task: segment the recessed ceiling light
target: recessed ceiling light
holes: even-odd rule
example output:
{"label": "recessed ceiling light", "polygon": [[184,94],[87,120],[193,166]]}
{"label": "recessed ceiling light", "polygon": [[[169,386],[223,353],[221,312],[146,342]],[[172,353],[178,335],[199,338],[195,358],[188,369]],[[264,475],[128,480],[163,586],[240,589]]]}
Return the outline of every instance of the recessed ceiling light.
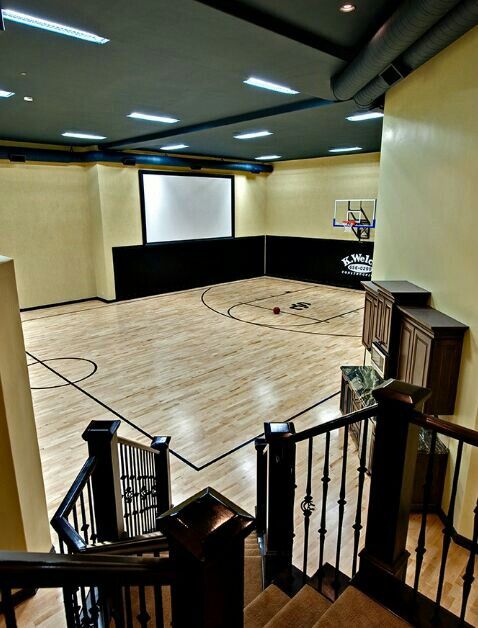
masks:
{"label": "recessed ceiling light", "polygon": [[106,136],[102,136],[91,134],[84,133],[68,132],[64,132],[61,136],[79,139],[103,140],[106,139]]}
{"label": "recessed ceiling light", "polygon": [[11,10],[3,9],[2,14],[4,19],[29,26],[53,32],[59,34],[72,37],[93,43],[100,44],[108,43],[109,39],[69,26],[26,14]]}
{"label": "recessed ceiling light", "polygon": [[161,149],[162,150],[177,150],[181,149],[188,148],[188,145],[184,144],[175,144],[171,145],[162,146]]}
{"label": "recessed ceiling light", "polygon": [[356,122],[374,119],[380,118],[384,118],[384,113],[379,111],[368,111],[366,112],[358,112],[346,117],[347,120],[351,121]]}
{"label": "recessed ceiling light", "polygon": [[363,150],[362,147],[355,146],[353,147],[340,147],[329,149],[330,154],[331,153],[335,153],[350,152],[359,151]]}
{"label": "recessed ceiling light", "polygon": [[264,155],[256,157],[254,158],[257,160],[262,160],[266,161],[273,160],[281,158],[281,155],[276,155],[272,154],[274,155]]}
{"label": "recessed ceiling light", "polygon": [[3,98],[8,98],[14,95],[14,92],[11,92],[3,90],[0,89],[0,97]]}
{"label": "recessed ceiling light", "polygon": [[168,124],[172,124],[180,121],[178,119],[166,116],[161,116],[146,114],[138,112],[133,112],[127,116],[127,117],[155,122],[165,123]]}
{"label": "recessed ceiling light", "polygon": [[24,96],[23,100],[27,102],[33,102],[33,97],[29,96]]}
{"label": "recessed ceiling light", "polygon": [[292,95],[299,94],[299,92],[288,87],[280,84],[278,84],[261,79],[254,77],[249,77],[247,80],[243,81],[246,84],[281,93],[288,94]]}
{"label": "recessed ceiling light", "polygon": [[234,136],[235,139],[239,139],[243,140],[250,139],[272,135],[272,132],[265,130],[261,131],[253,132],[246,132],[235,135]]}
{"label": "recessed ceiling light", "polygon": [[27,72],[22,72],[19,74],[23,77],[26,77],[27,76]]}
{"label": "recessed ceiling light", "polygon": [[350,3],[346,3],[346,4],[341,5],[339,9],[341,13],[348,13],[352,12],[356,10],[356,6],[355,5]]}

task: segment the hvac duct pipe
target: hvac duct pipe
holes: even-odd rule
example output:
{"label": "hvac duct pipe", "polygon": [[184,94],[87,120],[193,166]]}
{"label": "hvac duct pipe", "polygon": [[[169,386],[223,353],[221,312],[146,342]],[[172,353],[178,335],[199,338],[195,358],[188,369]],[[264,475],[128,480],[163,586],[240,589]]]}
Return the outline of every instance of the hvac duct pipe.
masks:
{"label": "hvac duct pipe", "polygon": [[[412,70],[416,69],[478,24],[478,0],[464,0],[451,11],[396,60],[397,65]],[[354,96],[354,100],[360,108],[368,108],[381,96],[387,91],[390,86],[381,76],[377,76]]]}
{"label": "hvac duct pipe", "polygon": [[393,14],[377,32],[371,40],[350,64],[337,76],[332,79],[332,89],[335,97],[339,100],[350,100],[360,90],[379,74],[433,26],[449,11],[457,5],[460,0],[405,0]]}

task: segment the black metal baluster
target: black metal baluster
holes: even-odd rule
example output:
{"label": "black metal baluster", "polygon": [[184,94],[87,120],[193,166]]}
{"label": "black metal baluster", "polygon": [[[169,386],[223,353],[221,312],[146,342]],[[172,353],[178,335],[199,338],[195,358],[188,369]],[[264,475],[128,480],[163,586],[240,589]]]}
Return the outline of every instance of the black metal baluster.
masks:
{"label": "black metal baluster", "polygon": [[147,628],[149,622],[151,618],[148,612],[146,603],[145,586],[139,586],[139,599],[140,611],[137,617],[141,628]]}
{"label": "black metal baluster", "polygon": [[12,596],[11,589],[7,588],[1,588],[1,595],[4,617],[5,615],[6,628],[17,628],[15,609]]}
{"label": "black metal baluster", "polygon": [[354,542],[352,568],[352,576],[355,576],[357,569],[357,563],[358,551],[362,527],[362,510],[363,492],[365,477],[367,470],[366,461],[368,434],[368,426],[369,420],[366,418],[362,425],[362,444],[360,458],[360,464],[357,470],[359,475],[358,482],[357,504],[355,520],[353,527],[354,531]]}
{"label": "black metal baluster", "polygon": [[132,469],[131,457],[130,448],[125,446],[124,450],[125,460],[125,469],[127,485],[126,492],[128,504],[129,521],[130,537],[136,536],[137,533],[135,528],[134,511],[134,490],[132,476],[133,476]]}
{"label": "black metal baluster", "polygon": [[432,434],[430,448],[430,454],[428,462],[426,476],[423,493],[423,506],[420,530],[416,550],[416,565],[413,590],[414,588],[414,601],[416,598],[418,591],[420,577],[424,554],[426,553],[426,531],[430,494],[433,476],[433,470],[435,454],[435,450],[437,435],[437,431],[432,431]]}
{"label": "black metal baluster", "polygon": [[90,527],[91,531],[90,536],[91,543],[95,546],[97,538],[95,523],[95,516],[94,503],[92,490],[91,479],[91,475],[87,481],[87,487],[88,505],[90,520]]}
{"label": "black metal baluster", "polygon": [[129,586],[124,587],[125,608],[126,624],[127,628],[133,628],[133,617],[132,613],[131,594],[131,587]]}
{"label": "black metal baluster", "polygon": [[90,599],[91,603],[90,608],[90,616],[93,627],[96,628],[99,626],[100,608],[99,597],[96,596],[97,591],[94,586],[90,586]]}
{"label": "black metal baluster", "polygon": [[306,493],[301,505],[301,507],[304,517],[304,538],[303,561],[303,583],[305,584],[307,577],[308,551],[310,518],[312,513],[315,509],[315,504],[313,503],[312,488],[312,465],[313,443],[313,438],[309,438],[308,445],[307,476]]}
{"label": "black metal baluster", "polygon": [[133,493],[133,505],[134,507],[133,512],[135,523],[135,535],[141,535],[140,514],[139,493],[138,468],[136,451],[132,448],[130,448],[130,452],[131,456],[130,459],[132,463],[132,469]]}
{"label": "black metal baluster", "polygon": [[79,533],[79,528],[77,510],[77,505],[76,501],[73,505],[72,511],[73,519],[73,524],[75,531]]}
{"label": "black metal baluster", "polygon": [[156,486],[155,463],[155,456],[158,454],[150,454],[149,459],[149,469],[151,488],[151,506],[150,513],[151,529],[153,532],[156,528],[156,513],[158,509],[158,491]]}
{"label": "black metal baluster", "polygon": [[321,517],[320,527],[318,531],[319,533],[319,591],[322,584],[322,570],[324,562],[324,552],[325,540],[327,532],[326,523],[328,484],[330,482],[329,471],[330,441],[330,432],[326,432],[323,473],[321,480],[322,484],[322,494]]}
{"label": "black metal baluster", "polygon": [[474,574],[476,551],[478,540],[478,499],[474,512],[474,524],[472,542],[469,557],[463,578],[463,593],[460,617],[460,621],[463,625],[465,618],[468,600],[472,585],[475,579]]}
{"label": "black metal baluster", "polygon": [[443,539],[442,554],[437,591],[435,602],[435,610],[434,617],[436,618],[439,613],[444,581],[448,553],[454,530],[454,515],[458,484],[460,470],[463,450],[463,442],[459,441],[457,449],[457,453],[455,467],[453,476],[452,487],[448,512],[445,519],[445,526],[443,530]]}
{"label": "black metal baluster", "polygon": [[89,543],[89,535],[88,531],[89,529],[89,525],[87,520],[83,490],[79,494],[80,504],[81,525],[80,530],[82,531],[84,540],[87,546]]}
{"label": "black metal baluster", "polygon": [[79,626],[79,618],[77,618],[76,589],[69,587],[63,587],[63,595],[65,614],[66,619],[68,628],[75,626]]}
{"label": "black metal baluster", "polygon": [[119,443],[120,465],[120,479],[122,491],[123,505],[123,514],[127,536],[131,539],[130,519],[129,508],[128,481],[128,477],[125,460],[125,446],[121,443]]}
{"label": "black metal baluster", "polygon": [[86,590],[83,586],[79,588],[81,600],[82,622],[83,625],[88,626],[89,624],[89,618],[87,601]]}
{"label": "black metal baluster", "polygon": [[148,528],[146,516],[147,510],[147,480],[145,466],[145,454],[144,450],[138,449],[138,453],[140,472],[140,487],[141,521],[142,527],[141,534],[145,533],[149,531]]}
{"label": "black metal baluster", "polygon": [[65,554],[65,549],[64,544],[61,538],[59,537],[58,536],[59,542],[59,546],[60,552],[61,554]]}
{"label": "black metal baluster", "polygon": [[348,451],[348,441],[349,427],[347,424],[344,428],[343,452],[342,461],[341,484],[340,489],[338,502],[339,507],[338,518],[337,541],[335,567],[335,576],[333,584],[336,598],[338,595],[340,584],[340,560],[343,523],[346,501],[345,497],[346,493],[346,480]]}

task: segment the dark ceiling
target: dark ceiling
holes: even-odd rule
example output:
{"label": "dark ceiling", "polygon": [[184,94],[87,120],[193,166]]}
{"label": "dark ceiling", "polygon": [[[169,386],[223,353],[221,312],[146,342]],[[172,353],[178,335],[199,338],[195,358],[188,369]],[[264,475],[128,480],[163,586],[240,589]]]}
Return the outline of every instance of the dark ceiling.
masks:
{"label": "dark ceiling", "polygon": [[[192,0],[82,0],[78,2],[59,0],[12,0],[3,7],[69,25],[109,38],[109,44],[98,45],[9,22],[0,34],[0,89],[16,92],[12,98],[0,98],[0,139],[70,145],[70,141],[60,135],[65,131],[87,132],[108,137],[103,144],[115,147],[158,149],[165,144],[184,143],[190,146],[184,153],[251,159],[261,154],[278,154],[287,159],[327,155],[330,147],[358,145],[365,151],[380,150],[381,120],[351,124],[344,117],[357,109],[353,102],[334,103],[329,81],[365,43],[398,4],[400,0],[355,0],[357,11],[344,15],[338,10],[342,2],[335,0],[251,0],[212,2]],[[297,95],[284,95],[242,84],[251,75],[288,85],[301,93]],[[173,126],[127,118],[127,114],[133,111],[177,117],[181,121]],[[235,132],[268,128],[274,135],[248,142],[234,139]],[[162,138],[137,139],[161,132]],[[32,96],[35,102],[24,102],[23,96]],[[75,141],[76,145],[88,145],[91,141]]]}

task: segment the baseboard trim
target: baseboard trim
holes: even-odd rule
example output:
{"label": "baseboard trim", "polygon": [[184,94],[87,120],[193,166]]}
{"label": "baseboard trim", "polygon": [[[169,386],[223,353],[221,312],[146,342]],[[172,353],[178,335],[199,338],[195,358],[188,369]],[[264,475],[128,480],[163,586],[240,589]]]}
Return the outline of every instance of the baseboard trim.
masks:
{"label": "baseboard trim", "polygon": [[91,301],[98,300],[105,301],[99,297],[90,297],[81,299],[48,304],[35,306],[26,308],[20,308],[20,312],[34,311],[40,309],[46,309],[65,305],[69,305],[76,304]]}
{"label": "baseboard trim", "polygon": [[[461,547],[470,551],[473,546],[472,540],[458,533],[456,529],[453,526],[451,537],[454,543]],[[442,508],[438,508],[436,512],[445,526],[446,523],[446,515]]]}

